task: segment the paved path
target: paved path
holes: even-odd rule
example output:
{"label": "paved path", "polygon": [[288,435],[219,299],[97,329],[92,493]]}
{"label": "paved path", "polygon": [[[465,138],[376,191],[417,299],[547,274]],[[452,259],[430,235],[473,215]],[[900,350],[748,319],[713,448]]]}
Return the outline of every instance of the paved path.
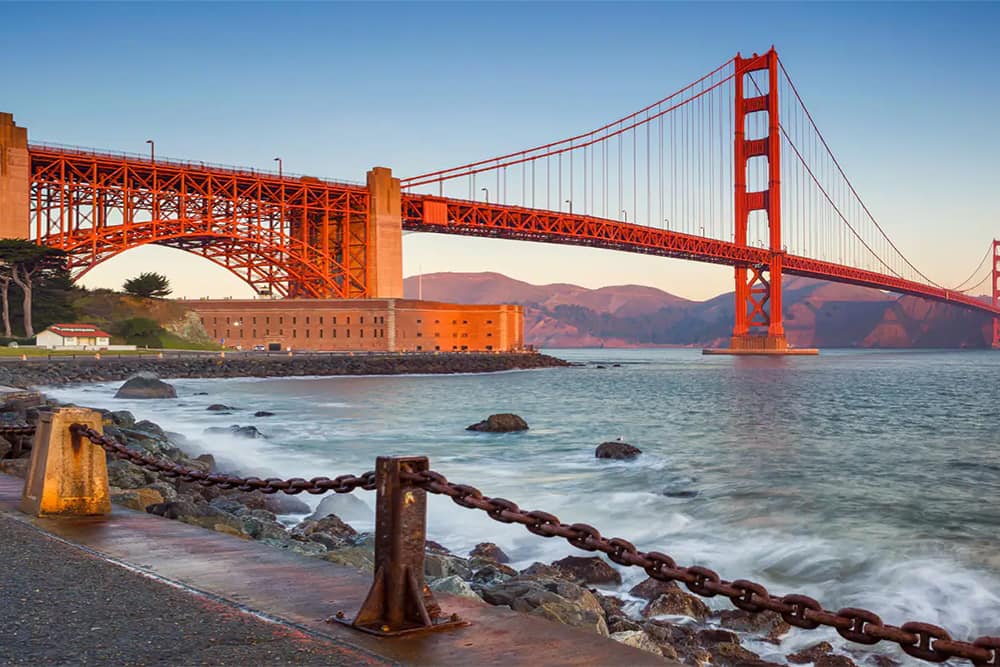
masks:
{"label": "paved path", "polygon": [[325,665],[342,666],[395,664],[286,624],[272,623],[228,605],[158,581],[47,536],[33,526],[0,514],[0,609],[4,628],[0,632],[0,665]]}
{"label": "paved path", "polygon": [[[15,510],[24,481],[0,473],[0,623],[0,664],[202,665],[423,665],[515,665],[580,667],[594,665],[679,665],[595,634],[466,598],[441,595],[437,599],[446,613],[458,613],[471,627],[388,639],[379,638],[324,620],[340,609],[350,615],[359,608],[371,584],[370,574],[160,517],[116,507],[109,517],[62,519],[31,519]],[[246,611],[259,610],[280,623],[270,625]]]}

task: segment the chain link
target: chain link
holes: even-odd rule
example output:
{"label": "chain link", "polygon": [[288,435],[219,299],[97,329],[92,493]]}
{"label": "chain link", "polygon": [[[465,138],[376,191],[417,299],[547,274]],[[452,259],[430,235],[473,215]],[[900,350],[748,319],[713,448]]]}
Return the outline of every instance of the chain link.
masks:
{"label": "chain link", "polygon": [[0,436],[25,436],[34,434],[35,430],[35,427],[23,422],[9,422],[5,423],[0,423]]}
{"label": "chain link", "polygon": [[297,477],[292,479],[244,477],[209,472],[184,466],[130,449],[116,440],[82,424],[74,424],[69,428],[74,434],[84,437],[114,456],[165,476],[199,484],[203,486],[216,486],[223,489],[235,489],[246,492],[257,491],[267,494],[281,492],[292,495],[304,492],[317,495],[332,491],[336,493],[350,493],[357,489],[372,490],[376,488],[375,471],[369,471],[359,476],[342,475],[335,478],[315,477],[309,480]]}
{"label": "chain link", "polygon": [[1000,637],[983,636],[973,642],[953,640],[945,629],[930,624],[910,622],[898,627],[886,624],[874,613],[863,609],[847,608],[834,612],[824,609],[818,601],[805,595],[792,594],[781,596],[771,595],[760,583],[744,580],[726,581],[714,570],[699,566],[678,566],[671,556],[657,552],[643,552],[622,538],[604,538],[595,527],[585,524],[564,524],[554,515],[540,511],[524,511],[511,501],[501,498],[490,498],[474,487],[452,483],[436,471],[403,473],[404,479],[432,493],[449,496],[457,505],[484,511],[497,522],[522,524],[531,533],[545,537],[561,537],[579,549],[604,553],[612,561],[622,565],[642,567],[650,577],[665,582],[680,581],[692,592],[705,597],[725,596],[737,607],[751,612],[774,611],[790,624],[800,628],[813,629],[824,625],[833,628],[844,638],[854,642],[871,645],[886,640],[897,643],[908,655],[932,662],[943,662],[954,657],[967,659],[978,667],[1000,665]]}

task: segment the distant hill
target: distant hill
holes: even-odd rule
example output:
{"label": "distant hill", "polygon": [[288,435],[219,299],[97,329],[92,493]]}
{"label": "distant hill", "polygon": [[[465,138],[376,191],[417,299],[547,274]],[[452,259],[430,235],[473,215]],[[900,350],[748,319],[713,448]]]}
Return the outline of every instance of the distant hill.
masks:
{"label": "distant hill", "polygon": [[[701,346],[725,344],[731,333],[734,309],[732,292],[703,302],[691,301],[652,287],[627,285],[590,289],[570,284],[534,285],[496,273],[435,273],[422,276],[420,288],[424,299],[463,303],[516,303],[525,306],[525,342],[544,347],[580,347]],[[988,347],[991,334],[990,317],[948,305],[907,296],[902,297],[872,289],[791,276],[784,281],[785,330],[791,343],[801,347]],[[404,280],[404,293],[409,299],[418,297],[418,277]]]}

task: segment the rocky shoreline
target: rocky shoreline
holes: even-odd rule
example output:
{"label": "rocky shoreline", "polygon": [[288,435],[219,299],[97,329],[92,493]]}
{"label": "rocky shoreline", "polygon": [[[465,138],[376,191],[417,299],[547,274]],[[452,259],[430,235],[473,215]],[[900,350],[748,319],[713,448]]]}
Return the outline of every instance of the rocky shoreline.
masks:
{"label": "rocky shoreline", "polygon": [[478,373],[571,366],[568,362],[548,355],[536,353],[499,353],[495,354],[463,353],[459,354],[378,354],[366,355],[234,356],[208,355],[163,358],[137,357],[105,358],[7,360],[0,363],[0,384],[13,387],[52,386],[77,383],[124,380],[138,374],[150,374],[165,378],[208,378],[428,374]]}
{"label": "rocky shoreline", "polygon": [[[622,577],[616,568],[600,557],[569,556],[548,564],[537,562],[517,571],[500,547],[491,543],[478,544],[468,555],[457,554],[428,540],[424,573],[431,590],[465,597],[573,626],[688,665],[704,665],[769,667],[782,664],[759,657],[781,655],[789,664],[812,664],[818,667],[850,667],[857,664],[849,656],[835,653],[828,642],[818,642],[787,656],[780,650],[780,639],[792,628],[774,612],[754,614],[738,610],[713,611],[703,600],[674,584],[647,579],[627,591],[622,590]],[[107,460],[113,503],[243,538],[258,540],[277,548],[372,572],[374,561],[374,535],[358,531],[349,524],[370,525],[374,519],[373,508],[356,494],[328,494],[314,511],[295,495],[249,493],[172,480],[121,460]],[[103,411],[105,433],[131,449],[205,471],[245,474],[253,472],[227,469],[210,454],[191,456],[184,450],[197,448],[182,435],[166,432],[154,422],[138,419],[128,411]],[[36,423],[39,411],[58,405],[38,394],[12,394],[0,409],[0,421]],[[0,437],[0,472],[24,477],[30,453],[29,438],[13,436],[8,441]],[[870,654],[866,663],[885,667],[901,664],[883,655]],[[261,437],[255,429],[242,437]]]}

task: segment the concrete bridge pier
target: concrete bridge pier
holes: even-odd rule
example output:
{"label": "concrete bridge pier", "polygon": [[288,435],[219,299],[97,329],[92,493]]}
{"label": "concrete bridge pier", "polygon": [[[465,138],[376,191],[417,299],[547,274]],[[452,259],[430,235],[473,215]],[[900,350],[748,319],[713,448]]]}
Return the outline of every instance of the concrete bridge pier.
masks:
{"label": "concrete bridge pier", "polygon": [[27,129],[16,125],[12,114],[0,112],[0,238],[28,238],[30,214],[30,164]]}

